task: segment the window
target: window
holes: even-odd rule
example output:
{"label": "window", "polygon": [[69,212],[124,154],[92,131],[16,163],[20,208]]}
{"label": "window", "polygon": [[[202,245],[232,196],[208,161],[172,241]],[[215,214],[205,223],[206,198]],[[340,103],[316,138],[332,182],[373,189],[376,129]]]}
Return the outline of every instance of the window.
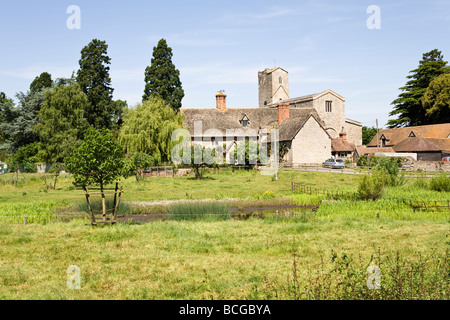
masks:
{"label": "window", "polygon": [[279,77],[279,84],[282,84],[283,82],[282,77]]}
{"label": "window", "polygon": [[239,121],[242,125],[244,127],[248,127],[249,123],[249,119],[245,114],[242,119]]}
{"label": "window", "polygon": [[218,146],[218,142],[215,137],[212,137],[211,140],[211,145],[214,146]]}
{"label": "window", "polygon": [[325,111],[328,112],[332,112],[332,101],[326,101],[325,106]]}

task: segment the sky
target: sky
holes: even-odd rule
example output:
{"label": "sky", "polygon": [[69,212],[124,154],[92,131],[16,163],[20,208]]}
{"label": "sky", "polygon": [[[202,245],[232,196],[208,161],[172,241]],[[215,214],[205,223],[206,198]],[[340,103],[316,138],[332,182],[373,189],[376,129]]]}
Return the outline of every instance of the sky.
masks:
{"label": "sky", "polygon": [[[126,100],[131,107],[141,102],[144,88],[144,70],[151,62],[153,49],[162,37],[174,51],[172,61],[179,70],[185,96],[182,102],[183,108],[214,108],[217,90],[226,90],[228,108],[258,108],[258,71],[279,66],[289,72],[289,86],[291,98],[331,89],[346,98],[346,117],[374,127],[378,118],[380,128],[386,125],[392,107],[391,102],[397,98],[409,72],[417,67],[424,53],[439,48],[447,62],[450,58],[450,0],[398,1],[348,1],[344,0],[326,1],[243,0],[213,1],[188,0],[182,1],[125,1],[103,0],[87,1],[75,0],[7,1],[1,0],[0,13],[0,89],[13,99],[18,92],[26,92],[34,78],[43,72],[49,72],[53,78],[68,77],[78,69],[81,49],[93,39],[105,40],[108,45],[108,55],[111,59],[110,72],[115,99]],[[66,10],[72,5],[79,7],[79,28],[69,28],[67,22],[73,22],[74,12]],[[368,8],[373,5],[379,7],[379,16]]]}

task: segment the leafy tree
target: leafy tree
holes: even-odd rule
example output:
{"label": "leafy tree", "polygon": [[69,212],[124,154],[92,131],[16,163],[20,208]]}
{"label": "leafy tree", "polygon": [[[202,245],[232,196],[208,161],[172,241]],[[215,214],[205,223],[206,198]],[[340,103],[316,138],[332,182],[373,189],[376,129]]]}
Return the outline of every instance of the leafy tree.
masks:
{"label": "leafy tree", "polygon": [[215,160],[216,154],[216,150],[214,149],[204,147],[200,144],[194,144],[191,148],[191,165],[194,171],[195,177],[197,179],[202,179],[204,175],[204,171],[205,167],[211,168],[217,165]]}
{"label": "leafy tree", "polygon": [[13,153],[23,146],[39,141],[38,134],[32,129],[39,121],[38,113],[44,100],[46,90],[25,93],[21,92],[16,95],[16,96],[19,101],[17,108],[10,102],[3,104],[2,109],[3,114],[6,115],[6,120],[0,125],[0,129],[3,130],[6,142],[2,147],[8,149]]}
{"label": "leafy tree", "polygon": [[183,124],[183,116],[169,107],[165,101],[158,97],[152,97],[151,99],[142,103],[137,105],[134,109],[129,109],[125,115],[123,124],[118,137],[120,144],[124,147],[127,154],[139,153],[143,153],[151,156],[155,163],[159,164],[170,161],[171,152],[176,143],[172,141],[172,134],[175,129],[182,128]]}
{"label": "leafy tree", "polygon": [[155,161],[152,156],[149,155],[144,153],[138,152],[128,155],[130,158],[128,162],[128,174],[126,175],[132,176],[130,175],[135,175],[137,181],[139,181],[143,176],[143,169],[145,169],[155,165]]}
{"label": "leafy tree", "polygon": [[153,50],[153,57],[151,61],[151,65],[146,68],[145,73],[145,88],[143,98],[144,101],[150,99],[152,95],[158,95],[168,103],[173,109],[178,110],[181,108],[181,102],[184,96],[184,91],[182,88],[182,84],[179,77],[180,73],[179,71],[172,62],[173,53],[171,48],[167,46],[167,43],[165,39],[161,39]]}
{"label": "leafy tree", "polygon": [[85,117],[89,124],[97,128],[103,128],[112,129],[114,116],[117,112],[118,104],[113,103],[112,97],[113,89],[111,86],[111,79],[109,73],[109,65],[111,60],[107,55],[107,50],[108,46],[105,41],[94,39],[86,46],[81,50],[81,58],[79,61],[80,69],[78,70],[76,79],[82,90],[87,96],[89,103],[85,111]]}
{"label": "leafy tree", "polygon": [[428,122],[425,110],[422,105],[422,102],[425,92],[432,80],[445,72],[447,61],[444,61],[441,52],[436,49],[424,54],[422,59],[419,64],[418,68],[410,71],[411,74],[407,76],[408,81],[405,86],[400,88],[402,92],[397,99],[392,102],[393,108],[389,115],[392,116],[397,116],[397,119],[392,119],[388,121],[388,126],[391,128],[406,126],[426,125]]}
{"label": "leafy tree", "polygon": [[65,159],[65,165],[68,171],[73,174],[75,184],[81,186],[85,187],[89,185],[100,185],[102,192],[104,187],[108,184],[118,180],[123,176],[123,171],[125,163],[123,149],[117,142],[110,131],[106,129],[97,130],[91,127],[85,131],[84,139],[78,148],[74,149],[71,155]]}
{"label": "leafy tree", "polygon": [[112,132],[106,129],[97,130],[91,127],[85,131],[84,139],[80,146],[74,150],[70,156],[65,159],[65,166],[68,171],[73,174],[74,184],[85,188],[89,185],[99,185],[102,198],[103,216],[103,220],[106,221],[106,201],[104,189],[107,184],[117,181],[126,174],[126,164],[124,158],[124,151],[114,138]]}
{"label": "leafy tree", "polygon": [[446,123],[450,122],[450,73],[446,73],[439,76],[432,81],[431,82],[426,91],[423,101],[423,106],[425,110],[426,115],[429,120],[429,123],[433,124]]}
{"label": "leafy tree", "polygon": [[17,151],[12,158],[13,161],[19,164],[31,163],[33,164],[39,161],[38,154],[40,146],[40,142],[34,142],[27,145],[20,147]]}
{"label": "leafy tree", "polygon": [[50,74],[46,72],[42,72],[40,76],[36,77],[30,86],[30,92],[39,91],[43,89],[52,87],[53,83],[52,79]]}
{"label": "leafy tree", "polygon": [[372,141],[373,137],[375,137],[377,133],[377,129],[375,127],[371,127],[363,126],[362,129],[362,135],[363,145],[367,145],[368,144]]}
{"label": "leafy tree", "polygon": [[40,122],[33,128],[39,135],[41,143],[40,155],[42,160],[48,163],[62,163],[64,160],[79,143],[84,131],[88,125],[83,116],[88,103],[86,96],[77,84],[72,84],[65,86],[57,86],[50,90],[46,91],[45,98],[39,113]]}

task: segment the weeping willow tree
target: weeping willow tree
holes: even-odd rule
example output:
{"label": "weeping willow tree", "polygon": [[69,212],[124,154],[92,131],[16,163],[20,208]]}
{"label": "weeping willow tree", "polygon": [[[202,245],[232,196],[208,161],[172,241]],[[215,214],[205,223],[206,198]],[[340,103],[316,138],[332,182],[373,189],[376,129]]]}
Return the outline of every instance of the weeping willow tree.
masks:
{"label": "weeping willow tree", "polygon": [[173,131],[183,127],[183,116],[168,105],[162,98],[156,97],[152,97],[150,100],[144,101],[133,109],[129,109],[125,117],[119,136],[119,142],[123,147],[128,155],[141,154],[146,154],[152,158],[154,164],[158,165],[165,162],[169,162],[172,150],[177,142],[171,140]]}

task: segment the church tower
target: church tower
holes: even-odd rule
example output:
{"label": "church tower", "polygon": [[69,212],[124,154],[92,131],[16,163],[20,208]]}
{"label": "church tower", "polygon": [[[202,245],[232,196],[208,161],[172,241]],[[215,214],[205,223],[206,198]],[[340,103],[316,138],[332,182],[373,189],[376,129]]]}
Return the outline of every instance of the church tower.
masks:
{"label": "church tower", "polygon": [[281,100],[289,99],[289,89],[288,72],[283,69],[279,67],[272,69],[266,69],[263,71],[258,72],[259,96],[259,107],[262,108],[267,107],[272,104],[276,103]]}

